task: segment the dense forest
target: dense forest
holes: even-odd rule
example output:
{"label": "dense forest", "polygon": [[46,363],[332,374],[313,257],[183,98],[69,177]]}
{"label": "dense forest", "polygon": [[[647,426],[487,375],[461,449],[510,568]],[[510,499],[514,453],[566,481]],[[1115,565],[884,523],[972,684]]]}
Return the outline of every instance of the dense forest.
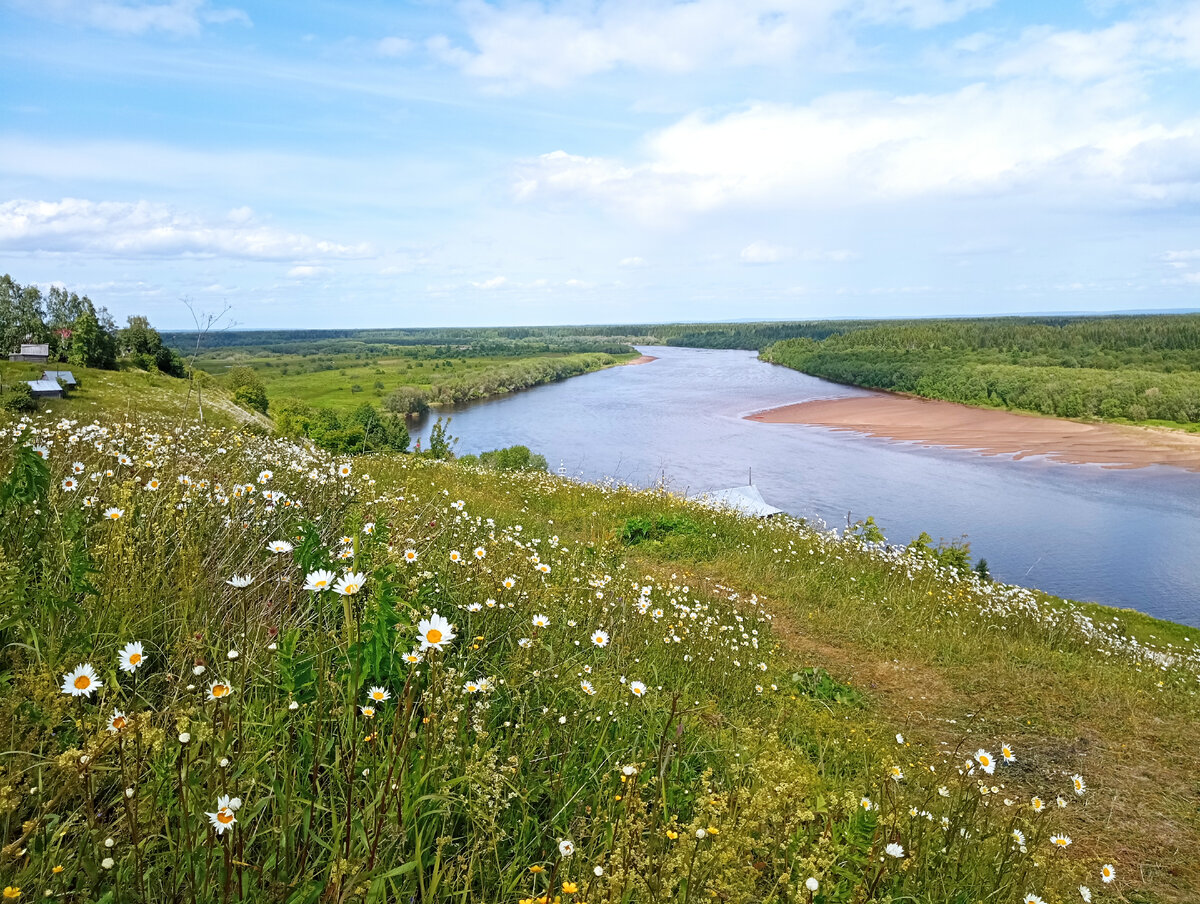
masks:
{"label": "dense forest", "polygon": [[1008,318],[895,322],[833,334],[821,340],[798,338],[782,340],[762,351],[762,359],[837,382],[983,406],[1017,409],[1070,418],[1097,418],[1200,423],[1200,315],[1089,318]]}

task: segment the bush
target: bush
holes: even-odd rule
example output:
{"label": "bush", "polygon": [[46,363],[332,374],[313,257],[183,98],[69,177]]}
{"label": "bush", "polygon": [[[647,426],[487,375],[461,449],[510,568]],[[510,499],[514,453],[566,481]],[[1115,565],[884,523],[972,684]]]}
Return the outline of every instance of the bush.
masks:
{"label": "bush", "polygon": [[239,366],[231,369],[226,378],[226,384],[232,393],[235,402],[243,407],[266,415],[268,408],[269,402],[265,386],[253,369],[245,366]]}
{"label": "bush", "polygon": [[38,403],[32,394],[30,386],[24,382],[20,382],[8,389],[3,398],[3,406],[5,410],[16,413],[30,413],[38,410]]}

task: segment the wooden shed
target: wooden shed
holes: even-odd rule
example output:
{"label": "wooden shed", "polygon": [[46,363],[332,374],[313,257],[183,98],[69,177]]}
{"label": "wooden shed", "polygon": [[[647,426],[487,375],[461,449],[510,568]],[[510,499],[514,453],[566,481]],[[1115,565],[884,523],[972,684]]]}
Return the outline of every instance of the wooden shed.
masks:
{"label": "wooden shed", "polygon": [[47,363],[49,355],[49,347],[48,343],[36,344],[23,343],[17,352],[9,354],[9,360],[14,362]]}

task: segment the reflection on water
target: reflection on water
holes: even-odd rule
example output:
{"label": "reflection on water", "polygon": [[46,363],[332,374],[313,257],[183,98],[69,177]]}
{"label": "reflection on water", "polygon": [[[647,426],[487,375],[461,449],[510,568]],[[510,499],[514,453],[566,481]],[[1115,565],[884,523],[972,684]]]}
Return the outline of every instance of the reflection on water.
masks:
{"label": "reflection on water", "polygon": [[[802,400],[858,395],[863,393],[758,361],[752,352],[651,347],[660,360],[644,365],[613,368],[453,411],[452,433],[460,438],[460,454],[522,443],[545,455],[553,469],[590,480],[612,477],[646,487],[660,480],[689,494],[746,483],[749,472],[767,501],[801,517],[818,517],[834,527],[873,514],[892,542],[905,542],[925,530],[935,538],[968,536],[974,556],[986,558],[995,577],[1069,597],[1134,608],[1185,623],[1200,625],[1200,575],[1193,552],[1200,547],[1200,476],[1169,468],[1118,470],[930,448],[802,425],[766,424],[743,420],[746,413]],[[428,437],[428,419],[413,434]]]}

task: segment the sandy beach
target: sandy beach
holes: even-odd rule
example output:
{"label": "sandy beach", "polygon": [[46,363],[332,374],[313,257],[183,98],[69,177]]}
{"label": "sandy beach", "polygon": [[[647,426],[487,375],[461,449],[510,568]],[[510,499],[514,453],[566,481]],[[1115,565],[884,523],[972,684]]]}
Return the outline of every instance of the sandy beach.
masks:
{"label": "sandy beach", "polygon": [[654,356],[642,355],[637,358],[631,360],[623,363],[626,366],[639,365],[648,363],[658,359]]}
{"label": "sandy beach", "polygon": [[1099,423],[1095,424],[995,410],[977,408],[950,402],[923,399],[875,392],[868,396],[808,401],[751,414],[746,419],[769,423],[804,424],[848,431],[886,439],[977,451],[989,455],[1010,455],[1017,459],[1040,454],[1061,462],[1098,464],[1115,468],[1137,468],[1160,464],[1200,472],[1200,435],[1158,429]]}

